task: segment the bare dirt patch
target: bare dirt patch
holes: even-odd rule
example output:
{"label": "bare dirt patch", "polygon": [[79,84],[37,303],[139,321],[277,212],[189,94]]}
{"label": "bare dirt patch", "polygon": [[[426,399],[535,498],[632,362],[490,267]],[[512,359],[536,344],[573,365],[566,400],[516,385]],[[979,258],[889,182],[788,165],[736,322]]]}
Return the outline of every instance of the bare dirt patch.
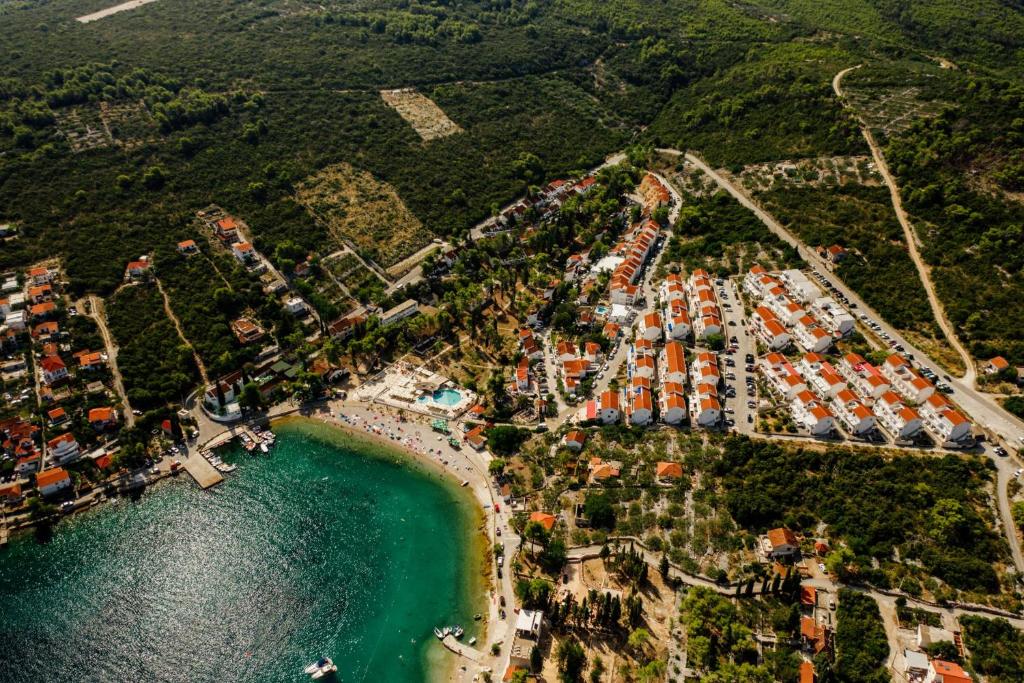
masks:
{"label": "bare dirt patch", "polygon": [[297,188],[296,198],[316,220],[323,224],[340,245],[350,245],[363,256],[386,268],[406,258],[430,242],[433,236],[409,210],[392,186],[379,180],[369,173],[357,169],[346,163],[339,163],[325,168],[303,181]]}
{"label": "bare dirt patch", "polygon": [[462,132],[461,128],[451,120],[437,104],[425,96],[411,88],[392,90],[382,90],[380,94],[385,103],[396,110],[402,118],[412,126],[424,141],[428,141]]}

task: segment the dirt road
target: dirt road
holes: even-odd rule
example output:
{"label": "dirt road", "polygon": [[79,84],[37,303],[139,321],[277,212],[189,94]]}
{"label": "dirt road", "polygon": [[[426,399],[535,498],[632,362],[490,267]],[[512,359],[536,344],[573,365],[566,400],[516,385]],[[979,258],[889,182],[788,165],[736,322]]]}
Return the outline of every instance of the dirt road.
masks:
{"label": "dirt road", "polygon": [[157,287],[163,298],[165,313],[174,325],[180,339],[191,351],[200,374],[204,387],[209,385],[210,381],[204,364],[201,358],[191,343],[185,335],[181,324],[170,305],[169,298],[164,289],[159,279],[155,279]]}
{"label": "dirt road", "polygon": [[847,74],[861,67],[857,65],[840,71],[833,79],[832,84],[833,90],[844,105],[853,112],[860,126],[863,135],[869,147],[877,169],[888,187],[895,214],[903,230],[909,253],[916,267],[925,290],[935,318],[950,344],[960,356],[965,367],[965,373],[960,380],[973,386],[976,378],[975,364],[956,334],[947,318],[943,307],[936,294],[930,275],[930,268],[921,257],[919,251],[920,241],[903,206],[898,186],[888,167],[882,152],[865,120],[849,105],[841,86],[842,78]]}
{"label": "dirt road", "polygon": [[124,418],[126,426],[131,427],[135,425],[135,417],[126,395],[123,379],[117,364],[117,355],[118,349],[106,322],[106,317],[103,300],[95,295],[89,295],[91,315],[97,325],[106,348],[107,360],[112,375],[114,388],[124,408]]}

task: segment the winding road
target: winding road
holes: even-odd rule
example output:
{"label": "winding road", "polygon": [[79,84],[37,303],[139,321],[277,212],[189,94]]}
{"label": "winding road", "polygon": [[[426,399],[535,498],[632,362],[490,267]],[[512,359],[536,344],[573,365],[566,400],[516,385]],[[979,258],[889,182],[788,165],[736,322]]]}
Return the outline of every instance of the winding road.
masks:
{"label": "winding road", "polygon": [[961,381],[971,386],[975,383],[976,371],[974,362],[954,331],[936,294],[930,275],[930,267],[924,261],[919,253],[920,240],[903,206],[899,188],[889,168],[882,152],[865,120],[861,116],[849,103],[841,86],[842,78],[847,74],[862,67],[858,65],[843,70],[836,74],[832,82],[833,90],[844,106],[852,112],[858,121],[864,138],[869,147],[877,169],[887,185],[895,214],[904,232],[910,256],[917,270],[934,316],[948,341],[961,358],[965,368]]}

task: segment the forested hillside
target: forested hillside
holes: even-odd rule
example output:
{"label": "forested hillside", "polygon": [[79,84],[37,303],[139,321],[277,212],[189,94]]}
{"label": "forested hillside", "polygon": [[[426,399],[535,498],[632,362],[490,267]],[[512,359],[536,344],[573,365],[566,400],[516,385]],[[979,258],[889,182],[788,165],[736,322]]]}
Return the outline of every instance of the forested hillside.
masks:
{"label": "forested hillside", "polygon": [[[699,150],[711,163],[737,170],[750,163],[819,156],[866,154],[855,122],[829,89],[834,73],[853,64],[928,64],[940,56],[960,66],[953,84],[921,83],[921,98],[957,102],[958,110],[913,126],[889,144],[897,172],[907,179],[909,207],[935,228],[927,257],[940,268],[936,281],[977,354],[1003,352],[1021,361],[1021,341],[1004,330],[1021,316],[1017,262],[1021,204],[1006,199],[1020,188],[1018,90],[1024,20],[1014,5],[982,0],[964,3],[893,0],[847,2],[684,0],[494,0],[274,1],[162,0],[82,25],[74,18],[109,6],[104,0],[21,1],[0,4],[0,219],[18,222],[22,236],[0,251],[0,268],[62,254],[76,291],[112,291],[127,261],[181,235],[195,210],[214,202],[246,218],[259,249],[271,255],[284,240],[318,251],[330,237],[295,200],[295,186],[324,167],[344,161],[390,185],[430,234],[454,237],[533,184],[593,164],[632,141]],[[461,133],[426,141],[380,98],[380,88],[415,87],[444,111]],[[972,185],[964,165],[946,161],[967,156],[992,170]],[[857,241],[869,238],[871,222],[856,226]],[[871,269],[905,268],[879,259]],[[900,313],[909,322],[920,318],[910,310]],[[979,248],[961,256],[975,237]],[[971,135],[956,134],[970,120]]]}

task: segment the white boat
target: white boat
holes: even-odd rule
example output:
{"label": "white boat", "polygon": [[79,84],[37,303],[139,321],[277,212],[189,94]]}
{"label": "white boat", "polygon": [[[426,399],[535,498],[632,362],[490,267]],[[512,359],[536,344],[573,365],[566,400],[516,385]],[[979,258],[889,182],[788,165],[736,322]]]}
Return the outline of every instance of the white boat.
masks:
{"label": "white boat", "polygon": [[439,640],[443,640],[444,636],[445,638],[445,633],[440,628],[436,627],[433,630],[433,631],[435,635]]}
{"label": "white boat", "polygon": [[324,666],[328,665],[333,664],[332,660],[328,657],[321,657],[318,661],[308,665],[304,670],[304,673],[308,674],[312,674],[319,670]]}
{"label": "white boat", "polygon": [[457,625],[453,627],[451,631],[453,636],[458,639],[462,637],[464,633],[463,627]]}
{"label": "white boat", "polygon": [[265,453],[269,453],[269,448],[267,444],[263,442],[260,446],[260,448],[261,452]]}
{"label": "white boat", "polygon": [[333,674],[337,671],[337,667],[329,657],[321,657],[318,661],[309,665],[304,669],[304,673],[310,675],[312,679],[317,680],[329,675]]}
{"label": "white boat", "polygon": [[337,666],[332,663],[328,666],[326,666],[315,672],[311,675],[311,679],[318,680],[332,675],[337,672]]}

